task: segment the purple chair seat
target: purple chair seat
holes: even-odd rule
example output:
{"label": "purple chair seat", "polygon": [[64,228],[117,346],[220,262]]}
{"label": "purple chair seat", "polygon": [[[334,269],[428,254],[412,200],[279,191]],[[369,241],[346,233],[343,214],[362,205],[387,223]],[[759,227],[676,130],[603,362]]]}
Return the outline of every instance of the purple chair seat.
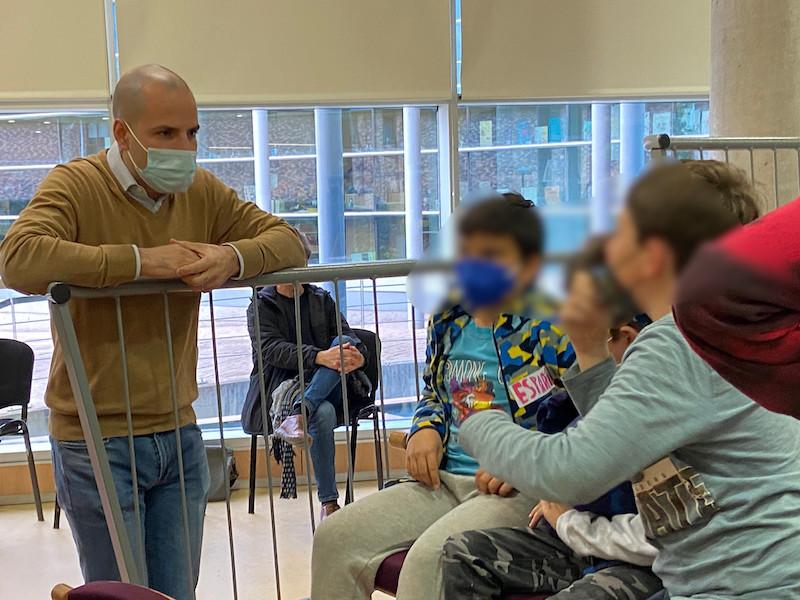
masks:
{"label": "purple chair seat", "polygon": [[75,588],[68,592],[67,597],[68,600],[169,600],[169,597],[153,590],[136,585],[110,581],[105,582],[93,582]]}
{"label": "purple chair seat", "polygon": [[[375,588],[378,590],[388,594],[395,595],[397,588],[399,579],[400,571],[408,551],[404,550],[391,555],[384,560],[377,571],[375,579]],[[504,597],[508,600],[545,600],[549,596],[542,594],[514,594]]]}

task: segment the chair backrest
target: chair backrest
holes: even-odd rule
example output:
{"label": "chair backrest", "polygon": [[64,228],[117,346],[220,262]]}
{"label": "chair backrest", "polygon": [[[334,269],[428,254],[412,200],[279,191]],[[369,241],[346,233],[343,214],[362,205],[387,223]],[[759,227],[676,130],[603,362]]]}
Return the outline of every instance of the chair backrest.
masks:
{"label": "chair backrest", "polygon": [[172,598],[154,590],[136,585],[110,581],[100,581],[86,584],[73,589],[63,584],[55,587],[51,595],[54,600],[172,600]]}
{"label": "chair backrest", "polygon": [[25,416],[30,399],[34,362],[34,354],[31,348],[25,343],[10,339],[0,339],[0,409],[12,406],[21,406],[23,410],[23,416]]}
{"label": "chair backrest", "polygon": [[378,339],[376,334],[370,330],[353,328],[353,332],[361,341],[365,345],[368,352],[368,358],[363,370],[372,384],[372,390],[370,396],[370,401],[374,404],[379,381],[378,372],[378,367],[380,359],[378,348]]}

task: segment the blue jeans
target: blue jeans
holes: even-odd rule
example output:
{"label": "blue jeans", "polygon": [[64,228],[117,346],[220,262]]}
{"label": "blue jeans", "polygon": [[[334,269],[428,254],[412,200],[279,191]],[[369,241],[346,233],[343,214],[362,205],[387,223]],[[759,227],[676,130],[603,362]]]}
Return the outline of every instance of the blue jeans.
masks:
{"label": "blue jeans", "polygon": [[[318,489],[318,498],[320,502],[336,501],[339,496],[336,484],[334,431],[337,425],[336,410],[342,406],[342,394],[340,373],[326,367],[319,367],[314,374],[305,392],[305,405],[308,412],[308,431],[313,440],[309,450]],[[342,335],[342,343],[359,344],[358,340]],[[335,337],[330,347],[338,346],[340,338]]]}
{"label": "blue jeans", "polygon": [[[180,429],[187,503],[189,544],[192,562],[188,564],[184,531],[175,430],[134,437],[134,444],[141,523],[136,524],[128,437],[107,438],[104,442],[121,508],[134,555],[140,558],[140,569],[145,574],[150,587],[179,600],[192,600],[198,579],[204,519],[210,480],[205,448],[199,428],[193,424]],[[67,516],[78,552],[85,582],[120,579],[119,573],[85,442],[51,440],[58,500]],[[141,533],[144,549],[140,549],[137,529]]]}

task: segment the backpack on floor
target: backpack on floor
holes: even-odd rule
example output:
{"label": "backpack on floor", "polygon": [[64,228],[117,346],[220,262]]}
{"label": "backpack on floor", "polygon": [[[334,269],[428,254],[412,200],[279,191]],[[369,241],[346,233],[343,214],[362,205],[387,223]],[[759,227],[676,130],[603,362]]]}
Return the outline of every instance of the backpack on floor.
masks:
{"label": "backpack on floor", "polygon": [[210,486],[208,498],[209,502],[222,501],[226,499],[226,489],[232,489],[239,475],[236,465],[234,454],[232,449],[226,446],[224,449],[219,442],[206,442],[205,444],[210,474]]}

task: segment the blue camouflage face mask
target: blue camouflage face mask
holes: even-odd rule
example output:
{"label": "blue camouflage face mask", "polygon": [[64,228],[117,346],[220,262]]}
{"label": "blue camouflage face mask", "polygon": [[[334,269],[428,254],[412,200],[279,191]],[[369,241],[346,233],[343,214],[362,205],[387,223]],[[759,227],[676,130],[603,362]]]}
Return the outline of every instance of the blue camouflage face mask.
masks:
{"label": "blue camouflage face mask", "polygon": [[457,281],[465,303],[470,308],[477,309],[497,305],[514,289],[515,277],[513,272],[503,265],[484,259],[466,258],[458,261],[455,266]]}
{"label": "blue camouflage face mask", "polygon": [[130,154],[131,160],[140,176],[150,187],[161,193],[185,192],[193,181],[196,169],[196,152],[188,150],[149,148],[144,146],[133,132],[131,127],[126,123],[125,124],[134,139],[147,153],[147,164],[143,170],[137,165]]}

